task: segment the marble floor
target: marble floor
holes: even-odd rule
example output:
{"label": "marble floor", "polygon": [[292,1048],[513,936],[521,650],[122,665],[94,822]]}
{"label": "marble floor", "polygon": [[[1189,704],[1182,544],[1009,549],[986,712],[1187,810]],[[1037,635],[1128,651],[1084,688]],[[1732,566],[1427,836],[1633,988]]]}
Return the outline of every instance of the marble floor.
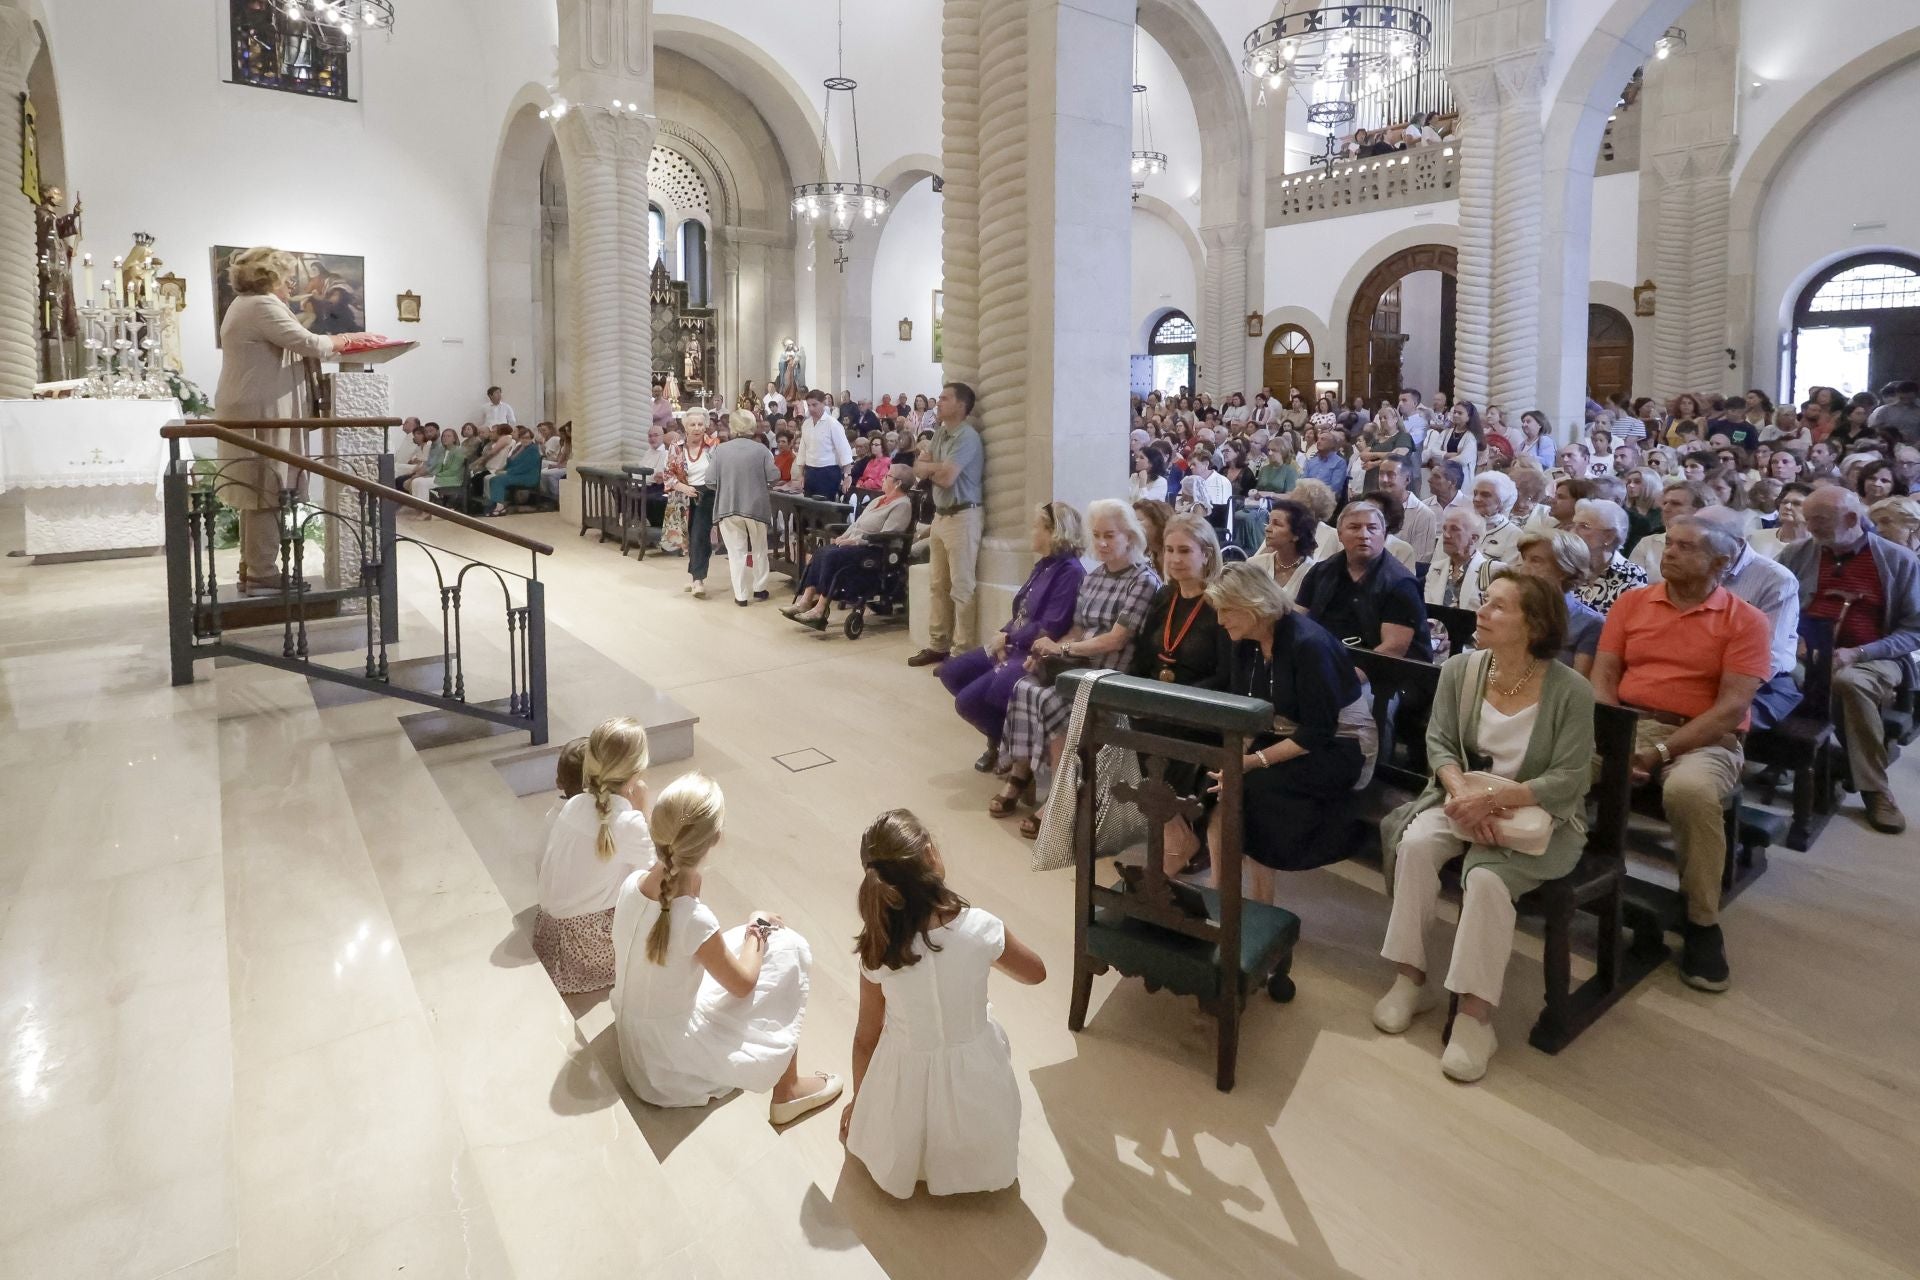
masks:
{"label": "marble floor", "polygon": [[[999,1195],[890,1202],[841,1151],[830,1115],[775,1133],[757,1097],[674,1113],[640,1105],[621,1085],[605,999],[562,1000],[531,955],[527,927],[546,796],[517,797],[492,761],[526,749],[519,735],[416,751],[389,700],[322,705],[305,679],[257,667],[204,663],[192,687],[167,685],[162,562],[154,557],[44,566],[0,558],[0,1277],[863,1277],[1778,1277],[1859,1280],[1920,1274],[1920,1028],[1909,994],[1919,983],[1920,840],[1874,835],[1848,809],[1807,855],[1785,851],[1725,918],[1736,985],[1720,997],[1691,992],[1666,969],[1558,1058],[1524,1047],[1540,988],[1536,944],[1522,938],[1496,1025],[1505,1044],[1481,1086],[1456,1087],[1439,1074],[1437,1023],[1395,1040],[1371,1029],[1385,903],[1375,871],[1349,866],[1283,880],[1284,900],[1305,919],[1294,1004],[1251,1008],[1235,1093],[1213,1090],[1209,1030],[1188,1003],[1103,979],[1086,1033],[1067,1032],[1071,877],[1029,872],[1026,844],[983,813],[989,786],[968,767],[979,749],[928,673],[907,669],[904,631],[875,625],[859,643],[799,630],[772,611],[682,595],[684,561],[625,559],[545,516],[513,522],[560,548],[541,570],[568,659],[554,668],[555,740],[583,731],[648,682],[700,716],[694,760],[656,770],[655,784],[697,765],[727,790],[730,834],[706,879],[721,920],[775,908],[811,940],[817,961],[802,1066],[845,1071],[855,1008],[855,839],[878,809],[904,803],[931,821],[960,890],[1038,948],[1052,972],[1042,987],[995,986],[1025,1098],[1020,1183]],[[416,652],[430,635],[428,584],[408,581],[406,635]],[[1920,751],[1897,766],[1902,802],[1920,817]],[[20,546],[18,510],[0,505],[0,551]],[[829,761],[796,773],[775,758],[812,749]]]}

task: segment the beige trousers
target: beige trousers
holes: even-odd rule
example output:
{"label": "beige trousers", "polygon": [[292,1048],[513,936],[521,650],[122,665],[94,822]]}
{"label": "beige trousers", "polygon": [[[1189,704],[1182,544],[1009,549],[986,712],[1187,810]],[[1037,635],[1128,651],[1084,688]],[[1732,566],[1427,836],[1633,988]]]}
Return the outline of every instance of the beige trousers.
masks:
{"label": "beige trousers", "polygon": [[277,578],[280,572],[280,510],[275,507],[264,509],[243,509],[239,510],[241,572],[247,579],[268,580]]}
{"label": "beige trousers", "polygon": [[1901,684],[1901,663],[1891,660],[1866,660],[1835,670],[1832,679],[1832,714],[1847,749],[1850,770],[1855,789],[1863,794],[1888,791],[1886,771],[1890,759],[1880,712],[1891,703]]}
{"label": "beige trousers", "polygon": [[[1466,853],[1468,843],[1455,836],[1442,808],[1437,806],[1414,817],[1398,845],[1392,906],[1381,955],[1388,960],[1428,972],[1429,938],[1441,890],[1440,872],[1447,862]],[[1496,1006],[1500,1003],[1518,913],[1505,883],[1488,867],[1477,867],[1465,877],[1458,925],[1444,986],[1451,992],[1479,997]]]}
{"label": "beige trousers", "polygon": [[750,599],[749,592],[766,591],[770,575],[767,547],[768,525],[742,516],[729,516],[719,522],[719,530],[726,549],[733,596],[738,601]]}
{"label": "beige trousers", "polygon": [[[1721,882],[1727,858],[1723,801],[1738,790],[1744,758],[1738,738],[1730,736],[1719,744],[1696,748],[1676,757],[1662,777],[1663,810],[1674,837],[1679,874],[1689,922],[1703,926],[1716,924],[1721,898]],[[1676,727],[1643,717],[1639,722],[1635,750],[1647,750],[1671,736]]]}
{"label": "beige trousers", "polygon": [[956,652],[975,648],[975,617],[974,600],[978,557],[982,536],[982,509],[978,506],[950,515],[935,515],[930,528],[930,648],[940,652]]}

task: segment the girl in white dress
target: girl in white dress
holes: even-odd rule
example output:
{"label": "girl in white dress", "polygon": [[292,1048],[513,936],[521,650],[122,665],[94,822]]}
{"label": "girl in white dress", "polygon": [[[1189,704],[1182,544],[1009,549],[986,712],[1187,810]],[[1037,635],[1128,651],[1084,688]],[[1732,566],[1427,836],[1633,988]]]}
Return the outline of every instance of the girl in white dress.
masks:
{"label": "girl in white dress", "polygon": [[1010,1186],[1016,1178],[1021,1102],[1006,1035],[990,1014],[987,973],[995,967],[1027,986],[1045,980],[1044,962],[1008,932],[1000,920],[960,898],[944,884],[944,865],[925,828],[910,811],[896,809],[879,816],[863,835],[860,855],[867,871],[858,896],[862,923],[857,948],[863,966],[859,1015],[853,1050],[854,1100],[843,1113],[841,1136],[884,1192],[909,1199],[922,1180],[934,1195],[992,1191]]}
{"label": "girl in white dress", "polygon": [[668,785],[652,809],[651,830],[659,861],[650,870],[632,875],[620,889],[613,929],[617,968],[612,999],[624,1075],[639,1098],[662,1107],[696,1107],[737,1090],[771,1093],[770,1120],[782,1125],[835,1100],[843,1084],[836,1075],[798,1076],[797,1047],[807,999],[810,952],[805,940],[769,913],[755,912],[751,922],[722,933],[716,917],[699,899],[702,863],[721,837],[725,801],[714,780],[693,772]]}
{"label": "girl in white dress", "polygon": [[580,768],[581,789],[564,802],[553,822],[538,867],[539,902],[534,931],[533,948],[558,989],[567,994],[603,990],[614,982],[613,909],[623,881],[631,874],[651,868],[655,858],[647,824],[647,793],[643,775],[648,765],[648,742],[643,726],[623,716],[601,724],[588,739]]}

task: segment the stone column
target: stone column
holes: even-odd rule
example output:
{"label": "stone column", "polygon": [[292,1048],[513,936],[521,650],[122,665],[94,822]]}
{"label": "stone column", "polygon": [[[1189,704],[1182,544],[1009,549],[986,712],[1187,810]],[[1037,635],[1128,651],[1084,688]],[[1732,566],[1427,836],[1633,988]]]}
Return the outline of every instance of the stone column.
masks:
{"label": "stone column", "polygon": [[1249,244],[1252,238],[1250,225],[1241,222],[1202,227],[1199,234],[1206,252],[1205,278],[1202,284],[1200,331],[1202,367],[1200,377],[1201,389],[1213,395],[1217,403],[1223,403],[1226,396],[1236,391],[1248,394],[1258,386],[1250,386],[1247,374],[1247,342],[1243,328],[1248,307]]}
{"label": "stone column", "polygon": [[1689,258],[1693,232],[1692,206],[1695,188],[1690,175],[1690,158],[1685,151],[1671,151],[1652,157],[1648,167],[1656,178],[1653,277],[1657,287],[1653,328],[1655,337],[1653,394],[1664,401],[1686,388],[1689,368],[1688,344],[1693,304]]}
{"label": "stone column", "polygon": [[42,43],[31,19],[19,9],[0,4],[0,110],[6,113],[7,123],[0,131],[0,399],[30,398],[39,373],[36,314],[39,291],[34,210],[22,191],[22,146],[19,97],[26,90],[28,73]]}
{"label": "stone column", "polygon": [[1126,452],[1114,432],[1126,422],[1128,374],[1130,71],[1133,9],[1122,0],[946,0],[943,31],[943,231],[945,376],[974,385],[986,451],[986,544],[979,568],[981,630],[998,625],[1032,561],[1026,534],[1033,504],[1054,497],[1083,509],[1092,498],[1122,492]]}
{"label": "stone column", "polygon": [[1541,315],[1540,291],[1543,182],[1541,92],[1544,81],[1547,49],[1539,48],[1497,61],[1494,72],[1501,98],[1493,221],[1493,301],[1489,390],[1480,407],[1493,402],[1505,407],[1512,421],[1529,407],[1536,407]]}
{"label": "stone column", "polygon": [[556,125],[566,176],[570,238],[575,445],[583,464],[612,466],[644,449],[651,418],[651,261],[646,175],[657,124],[653,116],[652,0],[560,0],[560,92],[571,104]]}
{"label": "stone column", "polygon": [[1495,229],[1499,92],[1496,74],[1490,65],[1456,68],[1449,74],[1459,112],[1460,184],[1459,237],[1455,321],[1455,366],[1452,396],[1485,405],[1492,377]]}

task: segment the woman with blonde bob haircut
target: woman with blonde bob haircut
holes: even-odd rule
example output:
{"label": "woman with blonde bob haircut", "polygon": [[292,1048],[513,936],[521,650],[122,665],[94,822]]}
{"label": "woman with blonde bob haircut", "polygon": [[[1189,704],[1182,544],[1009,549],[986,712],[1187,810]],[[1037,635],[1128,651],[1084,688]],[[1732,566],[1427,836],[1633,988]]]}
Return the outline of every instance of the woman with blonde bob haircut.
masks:
{"label": "woman with blonde bob haircut", "polygon": [[644,775],[650,760],[645,730],[635,719],[620,717],[601,723],[586,741],[581,764],[581,787],[563,805],[553,820],[538,867],[539,901],[534,930],[533,948],[559,991],[570,994],[601,990],[613,983],[615,958],[612,936],[615,903],[628,876],[651,869],[656,858],[648,826],[648,796]]}
{"label": "woman with blonde bob haircut", "polygon": [[807,999],[811,956],[807,942],[771,913],[756,910],[748,923],[722,933],[716,917],[700,900],[704,864],[722,838],[725,822],[724,796],[712,778],[696,772],[684,775],[665,788],[652,809],[650,828],[660,860],[649,871],[632,874],[621,888],[613,925],[617,974],[612,997],[623,1072],[639,1098],[661,1107],[697,1107],[737,1090],[771,1093],[770,1120],[782,1125],[831,1102],[841,1092],[842,1080],[831,1074],[799,1077],[797,1050]]}
{"label": "woman with blonde bob haircut", "polygon": [[[342,349],[351,335],[321,335],[306,330],[290,308],[291,289],[299,261],[291,254],[262,245],[235,254],[228,266],[228,280],[237,295],[222,316],[219,332],[222,362],[215,398],[219,418],[232,422],[311,416],[304,361],[328,359]],[[240,527],[240,586],[243,594],[276,594],[284,589],[279,563],[281,491],[300,484],[290,470],[243,447],[222,442],[219,446],[219,499],[238,511]],[[304,432],[288,429],[244,432],[256,442],[303,454]]]}

